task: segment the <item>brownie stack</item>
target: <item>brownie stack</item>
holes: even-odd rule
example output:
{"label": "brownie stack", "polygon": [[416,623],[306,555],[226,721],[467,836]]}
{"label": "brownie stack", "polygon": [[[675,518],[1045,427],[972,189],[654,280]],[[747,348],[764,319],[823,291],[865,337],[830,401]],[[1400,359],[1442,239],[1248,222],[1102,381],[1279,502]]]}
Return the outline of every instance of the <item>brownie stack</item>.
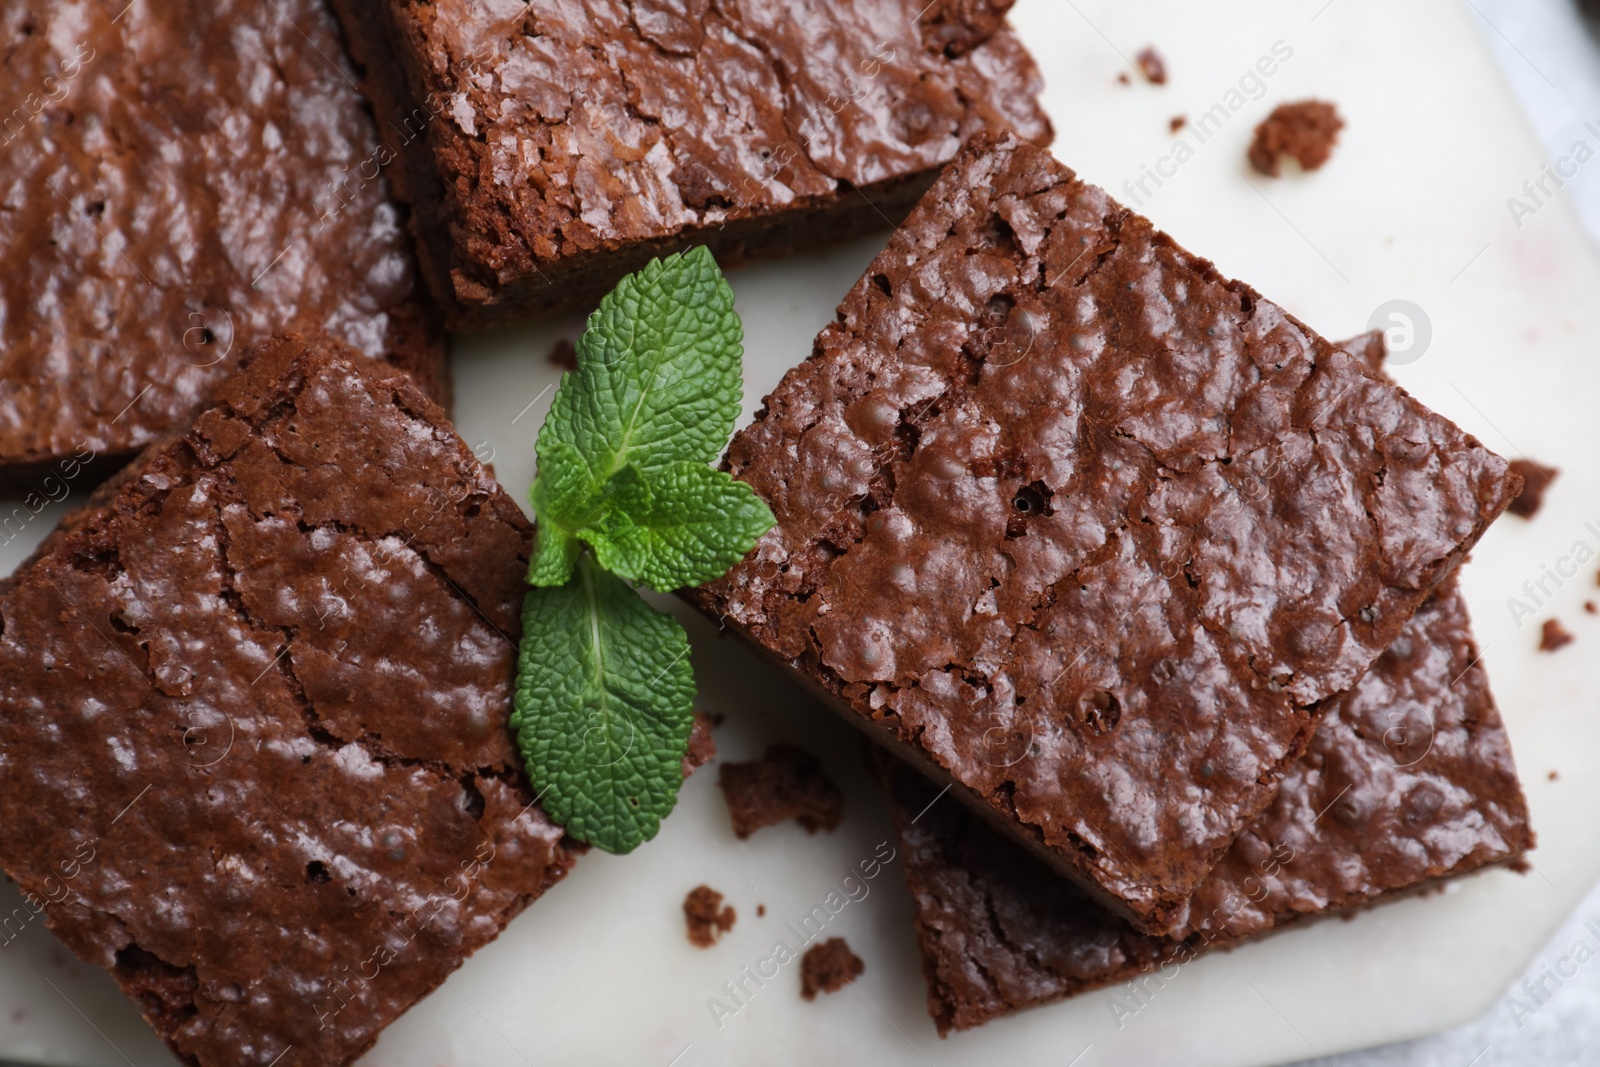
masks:
{"label": "brownie stack", "polygon": [[935,1020],[943,1031],[1111,982],[1307,917],[1358,908],[1490,864],[1514,864],[1532,843],[1525,803],[1452,574],[1520,487],[1505,461],[1383,377],[1381,338],[1339,349],[1243,284],[1229,280],[1039,149],[1013,136],[981,135],[968,144],[849,294],[808,360],[790,372],[729,450],[727,465],[771,504],[779,524],[730,575],[694,593],[696,603],[800,676],[830,705],[905,762],[880,761],[904,842]]}

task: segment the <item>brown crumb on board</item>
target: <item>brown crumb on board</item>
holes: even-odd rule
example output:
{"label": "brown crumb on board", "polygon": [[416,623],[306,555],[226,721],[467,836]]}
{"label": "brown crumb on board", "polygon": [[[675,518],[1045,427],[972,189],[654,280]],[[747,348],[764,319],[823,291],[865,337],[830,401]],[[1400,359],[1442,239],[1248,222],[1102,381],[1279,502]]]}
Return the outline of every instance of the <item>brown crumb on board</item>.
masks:
{"label": "brown crumb on board", "polygon": [[1131,79],[1126,72],[1122,72],[1117,75],[1118,83],[1125,86],[1127,85],[1131,85]]}
{"label": "brown crumb on board", "polygon": [[814,945],[804,954],[801,963],[802,996],[808,1001],[814,1000],[819,992],[833,993],[864,973],[864,964],[850,949],[846,941],[840,938],[831,938],[825,942]]}
{"label": "brown crumb on board", "polygon": [[1333,103],[1314,100],[1279,105],[1256,130],[1254,140],[1249,149],[1249,161],[1258,172],[1275,178],[1280,175],[1280,156],[1291,155],[1305,171],[1316,171],[1329,159],[1344,123]]}
{"label": "brown crumb on board", "polygon": [[1510,512],[1525,519],[1532,519],[1542,507],[1545,493],[1560,472],[1558,468],[1548,467],[1530,459],[1517,459],[1510,462],[1511,471],[1523,479],[1523,488],[1507,508]]}
{"label": "brown crumb on board", "polygon": [[1558,770],[1551,770],[1547,776],[1548,780],[1553,782],[1559,780],[1560,776]]}
{"label": "brown crumb on board", "polygon": [[1550,619],[1543,624],[1539,649],[1544,652],[1554,652],[1577,640],[1558,619]]}
{"label": "brown crumb on board", "polygon": [[1188,120],[1186,116],[1181,114],[1172,117],[1169,121],[1169,130],[1173,133],[1177,133],[1187,126]]}
{"label": "brown crumb on board", "polygon": [[1588,614],[1593,615],[1600,614],[1600,607],[1592,599],[1584,602],[1584,609]]}
{"label": "brown crumb on board", "polygon": [[819,829],[834,830],[843,819],[844,798],[837,786],[828,778],[819,761],[807,751],[786,743],[778,743],[769,747],[761,759],[742,763],[725,763],[720,767],[719,781],[737,835],[743,840],[759,829],[793,818],[811,834]]}
{"label": "brown crumb on board", "polygon": [[765,917],[766,911],[764,904],[757,904],[757,917]]}
{"label": "brown crumb on board", "polygon": [[1149,82],[1156,85],[1165,85],[1167,81],[1167,71],[1164,60],[1153,46],[1147,46],[1137,54],[1136,61],[1140,71]]}
{"label": "brown crumb on board", "polygon": [[686,778],[695,769],[710,763],[717,756],[717,748],[712,732],[713,720],[703,712],[696,712],[694,727],[690,735],[689,746],[683,762],[684,774]]}
{"label": "brown crumb on board", "polygon": [[690,891],[682,904],[687,925],[688,940],[697,947],[708,948],[714,945],[722,933],[731,930],[736,920],[736,910],[731,906],[723,906],[724,895],[702,884]]}
{"label": "brown crumb on board", "polygon": [[577,367],[577,356],[574,343],[570,339],[562,338],[556,342],[546,357],[550,364],[559,369],[566,371],[575,371]]}

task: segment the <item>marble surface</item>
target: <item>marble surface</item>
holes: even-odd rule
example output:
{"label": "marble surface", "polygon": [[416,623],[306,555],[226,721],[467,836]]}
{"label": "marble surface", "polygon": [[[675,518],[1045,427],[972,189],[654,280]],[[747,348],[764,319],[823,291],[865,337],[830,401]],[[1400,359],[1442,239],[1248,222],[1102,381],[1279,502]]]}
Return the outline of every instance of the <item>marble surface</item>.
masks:
{"label": "marble surface", "polygon": [[[1600,956],[1600,891],[1598,887],[1504,998],[1480,1021],[1433,1037],[1340,1056],[1309,1059],[1293,1067],[1498,1067],[1528,1063],[1556,1067],[1596,1063],[1595,1047],[1600,1046],[1600,968],[1590,954]],[[1580,143],[1600,153],[1600,27],[1585,25],[1572,0],[1469,0],[1480,27],[1553,166],[1568,158],[1560,187],[1546,183],[1573,204],[1592,238],[1600,242],[1600,156],[1579,167]],[[1534,206],[1534,197],[1523,189],[1518,208]]]}
{"label": "marble surface", "polygon": [[[787,918],[805,914],[888,830],[854,736],[753,656],[690,619],[705,708],[729,716],[718,737],[725,759],[747,759],[778,738],[815,750],[845,790],[850,814],[837,834],[809,837],[792,825],[737,842],[709,774],[692,779],[659,841],[627,858],[594,856],[392,1029],[365,1062],[373,1067],[539,1063],[723,1065],[988,1063],[1242,1067],[1414,1038],[1485,1017],[1477,1027],[1347,1060],[1344,1064],[1584,1063],[1556,1046],[1574,1018],[1594,1015],[1595,963],[1545,987],[1543,1007],[1524,1020],[1496,998],[1553,934],[1552,975],[1582,928],[1555,934],[1600,874],[1600,779],[1582,770],[1600,765],[1600,663],[1585,652],[1600,636],[1575,582],[1555,607],[1584,643],[1556,658],[1542,656],[1503,605],[1539,561],[1559,557],[1600,493],[1600,437],[1591,417],[1600,382],[1591,339],[1600,334],[1600,269],[1571,212],[1582,180],[1522,230],[1508,220],[1504,197],[1541,166],[1526,123],[1495,76],[1470,9],[1491,23],[1481,36],[1553,86],[1572,34],[1546,51],[1513,16],[1535,0],[1490,7],[1486,0],[1023,0],[1016,18],[1047,69],[1059,156],[1120,195],[1173,152],[1169,116],[1204,113],[1277,38],[1294,42],[1295,60],[1141,208],[1181,239],[1334,337],[1364,330],[1374,310],[1401,296],[1425,307],[1434,322],[1435,352],[1396,369],[1405,386],[1503,452],[1552,459],[1568,469],[1539,522],[1496,524],[1465,575],[1487,661],[1506,710],[1543,841],[1528,878],[1497,871],[1342,923],[1320,923],[1195,965],[1125,1032],[1110,1025],[1109,990],[939,1042],[926,1017],[906,898],[894,872],[835,921],[869,968],[851,992],[806,1005],[787,984],[753,998],[723,1030],[713,1026],[704,1006],[740,965],[764,955]],[[171,1063],[103,974],[74,963],[41,929],[0,955],[0,1056],[77,1067]],[[493,450],[500,477],[520,495],[532,475],[531,442],[553,374],[541,354],[580,325],[576,317],[464,340],[457,354],[458,424],[469,442]],[[747,329],[747,411],[799,356],[883,239],[876,233],[843,248],[737,272],[733,281]],[[1251,126],[1277,101],[1322,93],[1336,99],[1352,121],[1344,145],[1324,173],[1258,186],[1242,161]],[[702,880],[730,894],[740,925],[711,953],[687,946],[678,904]],[[1118,83],[1128,55],[1155,40],[1175,72],[1166,89]],[[1588,104],[1575,104],[1538,130],[1567,141]],[[27,550],[21,540],[0,547],[0,573]],[[1588,902],[1580,918],[1600,918],[1600,902]]]}

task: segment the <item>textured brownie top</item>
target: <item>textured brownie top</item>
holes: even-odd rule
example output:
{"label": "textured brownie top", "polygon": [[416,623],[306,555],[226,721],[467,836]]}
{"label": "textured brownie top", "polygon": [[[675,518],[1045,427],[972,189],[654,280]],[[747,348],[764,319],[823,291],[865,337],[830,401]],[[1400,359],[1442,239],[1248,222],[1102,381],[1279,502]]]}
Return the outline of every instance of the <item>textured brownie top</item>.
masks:
{"label": "textured brownie top", "polygon": [[0,859],[24,891],[48,903],[46,924],[85,960],[109,969],[182,1060],[204,1064],[343,1064],[568,870],[581,848],[532,803],[508,726],[530,528],[523,515],[409,378],[371,376],[368,363],[348,348],[271,342],[228,382],[183,438],[152,447],[63,527],[9,586],[0,636]]}
{"label": "textured brownie top", "polygon": [[[566,0],[525,5],[473,0],[339,0],[358,39],[382,20],[406,76],[404,85],[374,85],[379,95],[405,95],[396,123],[408,139],[425,131],[431,174],[417,179],[411,193],[427,215],[434,195],[444,199],[436,225],[448,232],[425,234],[433,283],[470,312],[502,300],[501,289],[556,270],[570,260],[740,220],[859,198],[848,186],[867,187],[931,171],[951,159],[965,139],[983,124],[1015,128],[1028,138],[1048,140],[1051,129],[1036,101],[1041,83],[1035,65],[1003,19],[1013,0],[856,0],[851,3],[780,0]],[[369,62],[381,83],[386,59]]]}
{"label": "textured brownie top", "polygon": [[929,1010],[941,1030],[964,1029],[1030,1006],[1122,981],[1163,964],[1185,962],[1209,947],[1224,946],[1299,919],[1350,910],[1494,863],[1515,863],[1534,842],[1509,743],[1480,665],[1464,603],[1452,587],[1426,604],[1352,692],[1333,702],[1306,755],[1287,773],[1274,804],[1253,822],[1198,890],[1184,940],[1144,936],[1088,900],[1022,849],[954,804],[939,803],[918,818],[937,789],[899,761],[880,760],[900,833],[929,989]]}
{"label": "textured brownie top", "polygon": [[729,452],[730,469],[771,504],[779,523],[740,566],[699,593],[698,603],[820,686],[855,721],[870,724],[1145,930],[1164,933],[1206,872],[1271,795],[1316,722],[1316,703],[1351,686],[1517,490],[1504,461],[1242,284],[1231,282],[1034,146],[985,134],[963,150],[842,304],[811,358],[788,374]]}
{"label": "textured brownie top", "polygon": [[376,166],[377,131],[344,61],[335,23],[318,0],[165,0],[159,3],[36,3],[2,0],[0,30],[7,41],[5,94],[0,99],[0,331],[0,468],[85,453],[125,454],[184,424],[248,346],[276,331],[326,329],[363,352],[412,372],[442,402],[448,390],[444,335],[416,280],[411,241]]}

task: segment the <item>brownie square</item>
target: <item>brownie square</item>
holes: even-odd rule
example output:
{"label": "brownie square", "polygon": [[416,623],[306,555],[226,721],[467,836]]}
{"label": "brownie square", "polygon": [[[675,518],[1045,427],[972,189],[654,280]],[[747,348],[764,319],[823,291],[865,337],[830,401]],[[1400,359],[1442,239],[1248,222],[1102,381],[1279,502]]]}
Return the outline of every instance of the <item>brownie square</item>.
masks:
{"label": "brownie square", "polygon": [[[7,585],[0,621],[0,865],[43,910],[43,922],[82,959],[108,969],[181,1061],[193,1064],[346,1064],[384,1028],[566,873],[583,850],[535,804],[508,728],[531,524],[414,383],[337,342],[271,341],[228,380],[183,436],[151,447],[63,524]],[[693,761],[710,754],[701,735]]]}
{"label": "brownie square", "polygon": [[966,147],[849,294],[808,360],[787,374],[752,425],[734,437],[727,464],[770,504],[779,522],[742,564],[693,599],[808,682],[838,711],[917,764],[1145,933],[1168,933],[1206,873],[1277,790],[1278,781],[1307,743],[1326,699],[1350,688],[1517,492],[1506,462],[1243,284],[1229,280],[1039,149],[1013,136],[981,135]]}
{"label": "brownie square", "polygon": [[774,254],[898,222],[969,135],[982,126],[1010,127],[1043,144],[1051,128],[1039,106],[1040,74],[1003,17],[1013,0],[856,0],[850,4],[795,0],[605,0],[508,5],[478,0],[334,0],[389,138],[403,158],[401,195],[411,203],[425,273],[453,329],[476,329],[595,299],[650,258],[698,244],[709,245],[724,264]]}
{"label": "brownie square", "polygon": [[1422,608],[1354,690],[1333,702],[1306,755],[1290,769],[1272,806],[1254,821],[1198,889],[1181,936],[1146,936],[1094,903],[1032,855],[958,805],[937,799],[937,788],[898,759],[876,755],[902,845],[928,991],[928,1009],[941,1034],[1159,970],[1164,978],[1198,955],[1302,921],[1339,914],[1415,893],[1489,865],[1517,865],[1534,840],[1508,741],[1471,636],[1467,611],[1452,582]]}
{"label": "brownie square", "polygon": [[331,332],[370,358],[408,371],[442,404],[449,395],[446,339],[436,310],[419,283],[403,212],[389,198],[376,126],[343,55],[336,22],[320,0],[166,0],[160,3],[78,4],[0,0],[11,110],[0,115],[0,258],[6,265],[0,285],[0,491],[53,496],[92,459],[100,472],[157,438],[182,427],[249,346],[277,332]]}

